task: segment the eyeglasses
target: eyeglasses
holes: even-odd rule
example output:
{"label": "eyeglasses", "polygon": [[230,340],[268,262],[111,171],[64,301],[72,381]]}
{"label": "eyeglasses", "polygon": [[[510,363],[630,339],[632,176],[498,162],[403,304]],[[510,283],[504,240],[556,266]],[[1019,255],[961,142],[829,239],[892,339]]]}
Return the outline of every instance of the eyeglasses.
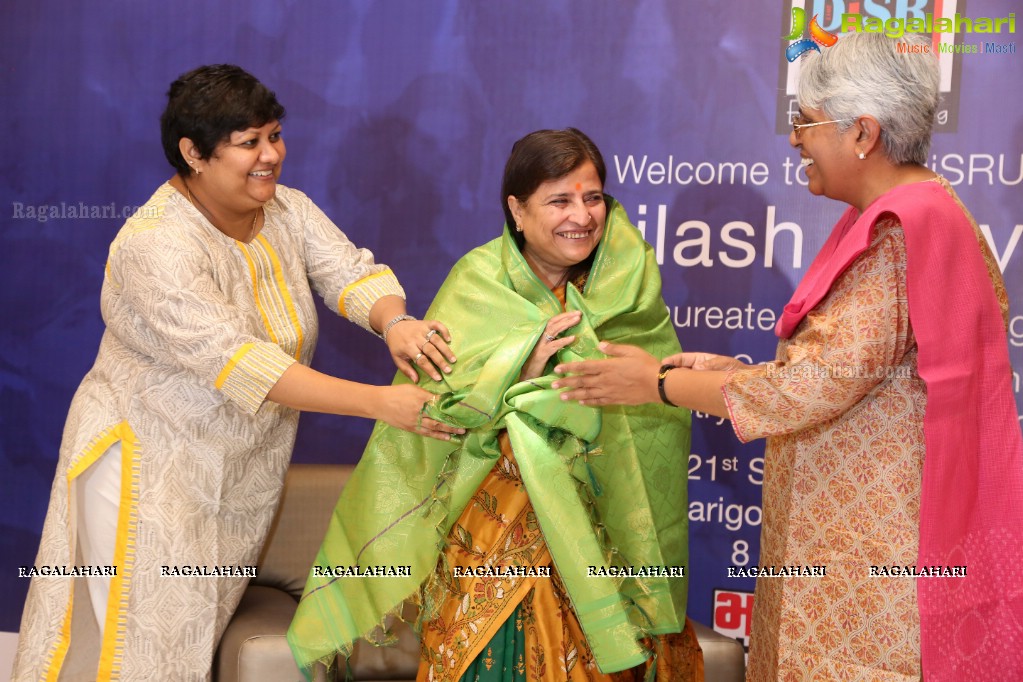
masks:
{"label": "eyeglasses", "polygon": [[803,122],[807,120],[800,114],[796,114],[792,119],[792,129],[797,138],[800,137],[802,129],[822,125],[836,123],[851,121],[856,120],[853,118],[848,118],[825,121],[817,122]]}

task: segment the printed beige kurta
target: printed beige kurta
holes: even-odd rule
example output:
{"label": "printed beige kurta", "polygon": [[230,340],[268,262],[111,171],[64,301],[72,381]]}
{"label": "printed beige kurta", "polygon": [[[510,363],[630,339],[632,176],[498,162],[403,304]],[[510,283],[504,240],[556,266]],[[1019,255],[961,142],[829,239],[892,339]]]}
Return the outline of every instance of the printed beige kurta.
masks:
{"label": "printed beige kurta", "polygon": [[[919,616],[914,578],[870,576],[869,566],[912,566],[917,560],[924,445],[925,384],[917,372],[917,350],[910,324],[906,290],[906,251],[901,226],[890,217],[879,220],[870,246],[835,283],[827,297],[810,312],[790,338],[780,341],[775,362],[733,372],[723,388],[735,431],[742,441],[766,436],[760,566],[826,565],[826,577],[780,578],[757,580],[747,680],[920,680]],[[1003,310],[1007,316],[1007,300],[997,266],[978,229],[976,233]],[[947,181],[939,180],[948,192],[955,196]]]}
{"label": "printed beige kurta", "polygon": [[120,231],[111,246],[100,302],[106,326],[96,361],[74,396],[67,420],[36,566],[76,566],[75,479],[116,441],[122,445],[122,489],[112,583],[103,639],[100,643],[91,609],[81,608],[89,592],[70,578],[34,578],[25,604],[13,680],[207,680],[220,635],[248,582],[246,577],[210,578],[168,577],[162,566],[254,566],[274,512],[295,438],[299,412],[264,400],[268,391],[293,362],[310,364],[318,330],[312,290],[318,292],[329,308],[368,329],[372,304],[384,294],[404,295],[393,274],[364,249],[357,249],[303,193],[281,186],[265,208],[265,225],[249,245],[233,240],[216,229],[177,191],[165,183]]}

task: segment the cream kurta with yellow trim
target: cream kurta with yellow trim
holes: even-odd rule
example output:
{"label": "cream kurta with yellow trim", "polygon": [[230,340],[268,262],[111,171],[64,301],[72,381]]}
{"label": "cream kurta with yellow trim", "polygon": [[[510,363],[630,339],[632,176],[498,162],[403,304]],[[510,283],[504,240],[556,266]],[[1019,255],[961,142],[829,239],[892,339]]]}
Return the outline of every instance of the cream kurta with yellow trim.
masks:
{"label": "cream kurta with yellow trim", "polygon": [[207,680],[218,640],[243,591],[247,578],[196,578],[160,576],[162,566],[254,566],[275,510],[295,438],[298,412],[264,400],[267,393],[292,362],[310,363],[318,329],[312,289],[335,311],[369,330],[369,309],[382,295],[405,295],[389,268],[374,263],[371,252],[356,248],[303,193],[281,186],[265,208],[265,226],[250,244],[239,243],[217,230],[177,191],[165,183],[121,230],[112,244],[100,303],[106,326],[96,362],[78,389],[69,412],[36,566],[76,566],[75,479],[116,442],[122,443],[122,493],[104,640],[100,644],[91,611],[74,602],[88,599],[88,591],[71,578],[41,577],[32,580],[21,627],[13,680]]}

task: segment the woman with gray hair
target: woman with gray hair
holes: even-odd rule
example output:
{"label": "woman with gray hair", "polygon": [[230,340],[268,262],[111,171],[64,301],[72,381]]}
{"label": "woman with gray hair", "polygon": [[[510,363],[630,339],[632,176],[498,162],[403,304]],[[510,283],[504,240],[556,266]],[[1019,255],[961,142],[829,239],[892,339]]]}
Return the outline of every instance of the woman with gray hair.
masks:
{"label": "woman with gray hair", "polygon": [[757,581],[748,679],[964,680],[976,676],[1023,680],[1023,572],[1013,556],[1023,544],[1023,447],[1013,394],[1007,344],[1008,302],[998,267],[976,223],[947,182],[924,166],[939,95],[938,65],[932,54],[912,50],[922,39],[856,33],[801,62],[799,104],[789,141],[801,156],[811,192],[850,204],[782,313],[776,331],[780,339],[775,361],[750,367],[730,357],[688,352],[659,360],[634,347],[602,344],[607,359],[559,365],[561,397],[594,406],[665,401],[730,419],[740,441],[766,437],[760,567],[826,566],[826,576],[777,578]]}

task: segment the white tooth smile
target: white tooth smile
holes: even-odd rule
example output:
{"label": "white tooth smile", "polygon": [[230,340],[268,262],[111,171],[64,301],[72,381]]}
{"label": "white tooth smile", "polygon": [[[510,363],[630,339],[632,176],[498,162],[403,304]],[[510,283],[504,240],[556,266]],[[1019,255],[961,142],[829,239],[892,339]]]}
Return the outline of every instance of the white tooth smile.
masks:
{"label": "white tooth smile", "polygon": [[561,237],[574,240],[587,238],[589,234],[588,232],[574,232],[572,233],[562,233],[558,235]]}
{"label": "white tooth smile", "polygon": [[249,174],[257,177],[264,177],[268,176],[272,174],[272,170],[266,170],[264,171],[256,171]]}
{"label": "white tooth smile", "polygon": [[802,158],[800,162],[801,164],[804,168],[814,164],[814,160],[810,158],[804,158],[806,157]]}

